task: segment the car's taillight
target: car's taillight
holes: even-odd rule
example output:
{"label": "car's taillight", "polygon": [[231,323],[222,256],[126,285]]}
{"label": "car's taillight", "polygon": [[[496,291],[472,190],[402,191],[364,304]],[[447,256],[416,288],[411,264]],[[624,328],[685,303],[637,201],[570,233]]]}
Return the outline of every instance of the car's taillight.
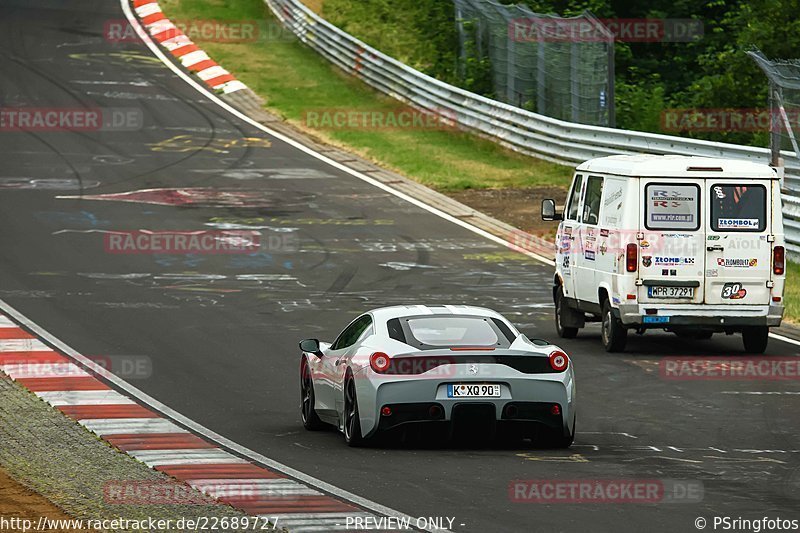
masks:
{"label": "car's taillight", "polygon": [[783,246],[775,246],[773,249],[773,273],[776,275],[783,275],[785,272],[785,250]]}
{"label": "car's taillight", "polygon": [[568,356],[564,352],[560,351],[554,351],[549,355],[549,359],[552,369],[558,372],[563,372],[567,368],[569,361]]}
{"label": "car's taillight", "polygon": [[389,368],[390,364],[390,359],[388,355],[382,352],[374,352],[370,357],[370,365],[373,370],[378,373],[383,373]]}
{"label": "car's taillight", "polygon": [[626,272],[636,272],[638,265],[638,245],[634,243],[629,243],[626,247]]}

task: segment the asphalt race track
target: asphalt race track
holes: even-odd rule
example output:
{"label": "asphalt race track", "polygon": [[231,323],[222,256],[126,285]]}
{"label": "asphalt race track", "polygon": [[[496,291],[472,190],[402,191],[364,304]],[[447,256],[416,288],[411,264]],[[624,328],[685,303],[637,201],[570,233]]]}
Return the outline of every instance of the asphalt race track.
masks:
{"label": "asphalt race track", "polygon": [[[574,340],[559,343],[573,357],[579,385],[576,445],[565,451],[469,445],[349,449],[336,432],[304,432],[298,412],[298,339],[312,336],[330,341],[353,316],[369,308],[402,303],[463,303],[492,307],[514,320],[530,337],[555,339],[550,291],[551,269],[457,226],[325,164],[229,115],[168,70],[141,42],[110,43],[103,37],[104,24],[125,18],[116,1],[0,1],[0,107],[135,109],[143,118],[143,127],[129,131],[0,132],[0,298],[86,356],[147,356],[152,363],[151,376],[128,376],[131,383],[170,407],[242,445],[323,480],[412,516],[455,517],[455,531],[695,531],[696,517],[800,518],[800,383],[793,381],[675,381],[661,378],[658,360],[669,355],[741,355],[740,336],[690,342],[662,332],[631,337],[626,354],[605,354],[595,325]],[[512,480],[553,479],[673,479],[704,484],[702,502],[641,504],[562,503],[549,505],[511,502],[508,489]],[[264,250],[251,254],[109,254],[107,232],[150,230],[194,231],[229,228],[260,230]],[[772,339],[767,354],[795,357],[799,347]],[[93,196],[152,190],[122,199]],[[193,188],[188,196],[160,189]]]}

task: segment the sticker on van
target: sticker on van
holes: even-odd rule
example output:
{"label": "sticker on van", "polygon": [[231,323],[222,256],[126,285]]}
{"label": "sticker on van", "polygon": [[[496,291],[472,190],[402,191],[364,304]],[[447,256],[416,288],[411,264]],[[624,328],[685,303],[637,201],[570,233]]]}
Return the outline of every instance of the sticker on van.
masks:
{"label": "sticker on van", "polygon": [[696,184],[680,183],[648,183],[645,187],[646,202],[645,207],[645,228],[652,230],[685,230],[694,231],[699,228],[700,199],[700,186]]}
{"label": "sticker on van", "polygon": [[718,225],[720,228],[731,229],[754,228],[758,228],[760,224],[759,219],[745,219],[723,218],[719,218],[718,221]]}
{"label": "sticker on van", "polygon": [[655,264],[658,266],[675,266],[684,264],[688,265],[695,264],[695,257],[667,257],[655,256]]}
{"label": "sticker on van", "polygon": [[728,268],[753,268],[757,266],[758,262],[758,258],[747,259],[721,258],[717,259],[718,266]]}
{"label": "sticker on van", "polygon": [[738,283],[725,283],[722,289],[721,297],[725,299],[730,299],[735,300],[744,298],[748,292],[742,286],[742,284],[737,282]]}
{"label": "sticker on van", "polygon": [[677,222],[690,223],[694,221],[694,216],[690,214],[651,214],[651,221],[656,222]]}

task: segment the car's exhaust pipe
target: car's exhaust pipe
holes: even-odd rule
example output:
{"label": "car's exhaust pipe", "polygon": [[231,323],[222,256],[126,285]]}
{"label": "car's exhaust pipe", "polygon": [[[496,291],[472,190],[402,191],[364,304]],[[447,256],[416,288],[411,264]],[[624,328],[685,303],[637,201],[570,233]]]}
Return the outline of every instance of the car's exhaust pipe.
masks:
{"label": "car's exhaust pipe", "polygon": [[442,407],[437,404],[438,405],[432,405],[429,409],[428,413],[430,419],[435,420],[439,419],[443,417],[443,412]]}

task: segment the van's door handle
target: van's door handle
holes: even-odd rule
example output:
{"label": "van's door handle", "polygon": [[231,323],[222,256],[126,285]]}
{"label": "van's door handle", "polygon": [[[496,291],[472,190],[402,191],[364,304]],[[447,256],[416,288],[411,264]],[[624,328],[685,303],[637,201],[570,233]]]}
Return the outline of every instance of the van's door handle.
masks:
{"label": "van's door handle", "polygon": [[707,250],[708,252],[719,251],[724,251],[724,247],[720,245],[715,245],[711,246],[707,246]]}

